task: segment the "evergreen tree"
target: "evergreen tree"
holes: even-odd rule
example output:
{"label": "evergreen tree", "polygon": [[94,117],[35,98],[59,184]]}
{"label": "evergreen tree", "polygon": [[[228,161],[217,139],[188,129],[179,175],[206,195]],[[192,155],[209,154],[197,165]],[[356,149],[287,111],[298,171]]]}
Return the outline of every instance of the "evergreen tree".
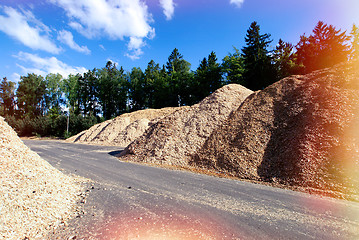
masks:
{"label": "evergreen tree", "polygon": [[325,24],[320,20],[313,31],[313,34],[308,37],[302,35],[299,42],[296,47],[297,49],[297,64],[304,64],[304,73],[308,73],[316,70],[333,66],[341,62],[348,60],[349,54],[349,48],[347,44],[349,37],[347,36],[345,31],[337,30],[334,26]]}
{"label": "evergreen tree", "polygon": [[270,55],[271,52],[267,49],[272,41],[269,34],[260,34],[260,28],[257,22],[253,22],[248,30],[245,38],[246,46],[242,48],[243,56],[243,60],[244,70],[243,77],[245,86],[252,90],[258,90],[262,89],[275,82],[275,70],[271,62],[272,62]]}
{"label": "evergreen tree", "polygon": [[196,89],[195,93],[197,101],[201,100],[209,95],[219,88],[223,85],[222,80],[221,65],[217,63],[217,59],[216,54],[212,51],[208,58],[204,58],[201,62],[194,75],[194,80]]}
{"label": "evergreen tree", "polygon": [[293,49],[293,45],[291,43],[287,43],[280,39],[276,48],[273,55],[274,64],[277,72],[277,80],[279,80],[288,76],[299,73],[300,72],[300,68],[301,67],[296,64],[296,56]]}
{"label": "evergreen tree", "polygon": [[148,64],[146,69],[145,70],[144,74],[145,82],[144,90],[146,94],[145,101],[145,106],[149,108],[154,108],[156,107],[155,102],[158,102],[154,99],[157,99],[156,95],[160,95],[162,92],[160,87],[160,90],[156,90],[157,85],[162,85],[160,79],[161,77],[159,64],[156,64],[152,59]]}
{"label": "evergreen tree", "polygon": [[4,77],[2,81],[0,83],[0,115],[4,116],[7,115],[14,115],[15,105],[15,83],[11,81],[8,81],[6,77]]}
{"label": "evergreen tree", "polygon": [[170,55],[166,64],[168,84],[170,93],[168,97],[168,106],[174,106],[189,105],[193,103],[193,95],[191,94],[193,75],[190,71],[190,63],[184,60],[182,55],[179,53],[177,48],[175,48]]}
{"label": "evergreen tree", "polygon": [[21,76],[18,88],[16,94],[17,99],[17,103],[20,113],[21,117],[27,116],[31,118],[38,116],[42,116],[46,111],[46,103],[45,99],[46,89],[46,83],[44,79],[41,75],[37,75],[33,73],[26,76]]}
{"label": "evergreen tree", "polygon": [[144,109],[147,107],[145,102],[148,102],[146,89],[147,87],[145,83],[145,76],[141,69],[139,68],[133,68],[131,72],[129,74],[130,90],[129,94],[130,100],[131,98],[130,110],[133,111]]}
{"label": "evergreen tree", "polygon": [[359,61],[359,29],[354,23],[352,28],[351,35],[352,40],[351,51],[351,59],[355,61]]}
{"label": "evergreen tree", "polygon": [[171,91],[169,81],[168,83],[169,78],[167,74],[166,68],[164,64],[162,67],[158,72],[156,67],[155,71],[154,69],[153,88],[154,92],[153,97],[153,103],[152,107],[155,108],[161,108],[171,106],[171,99],[173,99],[173,97],[171,97],[172,92]]}
{"label": "evergreen tree", "polygon": [[217,58],[215,52],[212,51],[208,57],[208,73],[209,89],[209,93],[208,95],[212,93],[218,89],[223,86],[222,75],[222,71],[221,67],[219,63],[217,63]]}
{"label": "evergreen tree", "polygon": [[125,78],[123,68],[117,69],[116,65],[109,61],[108,60],[105,67],[101,69],[97,70],[98,84],[98,100],[101,107],[102,112],[103,116],[106,120],[116,116],[119,114],[127,111],[127,98],[128,84]]}
{"label": "evergreen tree", "polygon": [[244,66],[243,60],[242,56],[240,52],[241,51],[236,48],[234,48],[235,52],[224,57],[221,68],[224,75],[225,81],[225,83],[229,84],[230,83],[235,83],[243,85],[243,86],[246,85],[243,80]]}
{"label": "evergreen tree", "polygon": [[89,70],[81,76],[78,80],[78,95],[79,107],[82,113],[83,114],[87,116],[94,115],[92,116],[96,116],[100,113],[99,98],[98,100],[99,92],[99,82],[98,78],[96,74],[96,69],[92,69],[94,70]]}

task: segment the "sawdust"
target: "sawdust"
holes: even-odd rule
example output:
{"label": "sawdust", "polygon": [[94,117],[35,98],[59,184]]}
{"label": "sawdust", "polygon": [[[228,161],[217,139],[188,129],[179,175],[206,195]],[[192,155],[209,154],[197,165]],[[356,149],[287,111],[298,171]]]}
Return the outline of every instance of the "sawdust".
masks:
{"label": "sawdust", "polygon": [[200,151],[194,154],[190,163],[193,166],[225,173],[239,178],[278,183],[289,186],[297,186],[343,193],[347,198],[358,199],[359,191],[359,108],[358,100],[359,98],[358,73],[355,66],[343,64],[333,68],[317,71],[304,76],[294,76],[286,78],[261,91],[256,92],[249,96],[237,110],[218,128],[212,133]]}
{"label": "sawdust", "polygon": [[155,109],[148,109],[136,111],[137,112],[123,114],[113,119],[95,125],[89,129],[82,132],[66,140],[68,142],[82,143],[109,146],[116,146],[125,147],[135,139],[144,133],[146,129],[158,120],[167,115],[179,109],[175,107],[167,107],[169,108]]}
{"label": "sawdust", "polygon": [[184,107],[163,118],[149,128],[145,133],[130,144],[121,154],[121,160],[128,161],[142,162],[181,166],[187,166],[191,155],[195,153],[203,144],[210,135],[213,129],[219,126],[229,115],[234,110],[242,103],[242,101],[253,92],[237,84],[230,84],[219,89],[196,105]]}
{"label": "sawdust", "polygon": [[64,175],[53,167],[23,144],[12,128],[0,116],[0,220],[0,239],[44,239],[45,234],[55,228],[61,225],[66,224],[67,220],[76,214],[76,202],[83,197],[80,179]]}

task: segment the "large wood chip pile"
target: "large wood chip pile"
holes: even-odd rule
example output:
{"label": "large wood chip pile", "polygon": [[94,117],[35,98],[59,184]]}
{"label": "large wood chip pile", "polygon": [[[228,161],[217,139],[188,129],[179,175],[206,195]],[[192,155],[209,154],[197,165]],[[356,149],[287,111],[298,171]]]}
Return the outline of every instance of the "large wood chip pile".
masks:
{"label": "large wood chip pile", "polygon": [[167,107],[169,108],[155,109],[149,109],[141,110],[131,113],[127,113],[93,126],[89,129],[82,132],[66,140],[68,142],[83,143],[90,144],[125,147],[134,140],[145,132],[147,128],[158,120],[167,115],[177,110],[177,107]]}
{"label": "large wood chip pile", "polygon": [[255,93],[248,97],[240,107],[217,129],[213,132],[202,148],[191,160],[191,165],[228,174],[241,178],[261,181],[274,182],[290,186],[298,186],[344,193],[355,198],[359,195],[359,84],[358,69],[349,64],[314,72],[304,76],[294,76],[286,78],[261,91]]}
{"label": "large wood chip pile", "polygon": [[75,214],[76,201],[80,198],[82,188],[79,182],[73,178],[65,175],[53,167],[23,144],[12,128],[0,116],[0,239],[44,239],[44,235],[52,229],[64,223]]}
{"label": "large wood chip pile", "polygon": [[229,115],[233,110],[237,109],[242,102],[252,91],[237,84],[230,84],[219,89],[199,103],[192,106],[184,107],[166,116],[153,125],[141,136],[133,142],[123,151],[121,160],[143,162],[179,166],[184,167],[188,166],[188,162],[191,155],[201,148],[206,139],[210,136],[211,132],[220,125]]}

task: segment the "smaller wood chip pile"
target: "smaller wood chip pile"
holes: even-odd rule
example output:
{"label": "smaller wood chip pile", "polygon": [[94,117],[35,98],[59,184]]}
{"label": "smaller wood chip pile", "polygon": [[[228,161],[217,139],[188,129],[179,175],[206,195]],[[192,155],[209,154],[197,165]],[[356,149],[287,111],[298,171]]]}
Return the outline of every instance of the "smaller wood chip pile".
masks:
{"label": "smaller wood chip pile", "polygon": [[203,144],[210,135],[213,130],[221,124],[229,115],[233,110],[237,109],[244,99],[252,93],[252,91],[236,84],[230,84],[219,89],[199,103],[192,106],[184,107],[166,116],[153,125],[141,136],[129,145],[121,154],[120,160],[152,163],[178,166],[182,167],[186,167],[190,158]]}
{"label": "smaller wood chip pile", "polygon": [[0,223],[0,239],[44,239],[44,235],[48,231],[61,224],[65,224],[68,218],[72,217],[75,211],[76,202],[80,197],[82,189],[79,182],[73,178],[65,175],[53,167],[23,144],[12,128],[0,116]]}
{"label": "smaller wood chip pile", "polygon": [[241,178],[280,183],[280,184],[298,186],[344,193],[354,198],[359,197],[359,76],[356,66],[342,64],[333,68],[314,72],[304,76],[294,76],[286,78],[268,87],[249,96],[237,110],[217,129],[213,132],[202,148],[191,160],[191,165],[228,174]]}
{"label": "smaller wood chip pile", "polygon": [[66,140],[68,142],[82,143],[91,144],[126,147],[130,143],[135,139],[144,133],[146,129],[158,120],[167,115],[173,112],[178,109],[175,107],[167,107],[169,108],[155,109],[149,109],[141,110],[131,113],[127,113],[93,126],[89,129],[82,132]]}

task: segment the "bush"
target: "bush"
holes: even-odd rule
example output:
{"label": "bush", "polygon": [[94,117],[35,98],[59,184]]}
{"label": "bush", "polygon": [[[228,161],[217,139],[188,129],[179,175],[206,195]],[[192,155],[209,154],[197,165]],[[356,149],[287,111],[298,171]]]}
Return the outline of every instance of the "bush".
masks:
{"label": "bush", "polygon": [[97,123],[102,121],[102,119],[98,117],[92,116],[70,115],[69,122],[69,133],[67,133],[67,115],[54,115],[40,116],[33,118],[26,116],[22,118],[18,118],[14,116],[6,115],[5,119],[8,123],[17,133],[20,137],[29,136],[52,137],[67,138],[80,132],[86,130]]}

